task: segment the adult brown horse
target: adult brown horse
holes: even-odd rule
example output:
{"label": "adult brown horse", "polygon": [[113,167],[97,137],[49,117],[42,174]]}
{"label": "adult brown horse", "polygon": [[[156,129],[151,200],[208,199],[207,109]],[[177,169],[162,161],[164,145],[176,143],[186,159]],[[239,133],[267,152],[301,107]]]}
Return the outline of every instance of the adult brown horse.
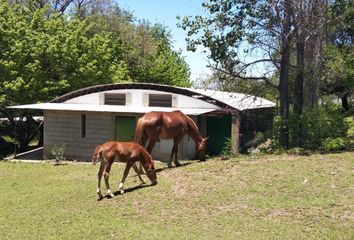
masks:
{"label": "adult brown horse", "polygon": [[168,162],[168,167],[172,167],[172,159],[175,155],[174,162],[176,166],[181,166],[177,159],[178,145],[181,140],[186,133],[195,141],[196,145],[196,149],[199,155],[200,161],[205,161],[205,156],[206,142],[208,138],[202,138],[199,132],[198,128],[192,119],[184,114],[180,111],[166,112],[160,112],[154,111],[146,113],[138,120],[136,128],[135,137],[135,142],[137,142],[143,146],[145,146],[147,140],[149,140],[147,150],[150,154],[155,144],[158,139],[173,139],[174,144],[171,153],[170,158]]}
{"label": "adult brown horse", "polygon": [[92,159],[92,163],[95,164],[99,159],[101,163],[97,176],[98,176],[97,196],[99,201],[103,197],[101,191],[100,184],[102,175],[104,175],[106,190],[108,196],[114,197],[109,184],[109,175],[111,167],[114,161],[126,163],[126,166],[124,172],[123,177],[119,185],[119,190],[122,195],[124,193],[123,186],[130,169],[132,167],[138,175],[141,182],[144,183],[143,179],[141,177],[135,162],[140,162],[141,166],[143,166],[145,170],[146,174],[152,183],[152,185],[157,185],[157,178],[154,166],[154,162],[150,154],[141,146],[137,143],[133,142],[114,142],[110,141],[100,145],[96,147]]}

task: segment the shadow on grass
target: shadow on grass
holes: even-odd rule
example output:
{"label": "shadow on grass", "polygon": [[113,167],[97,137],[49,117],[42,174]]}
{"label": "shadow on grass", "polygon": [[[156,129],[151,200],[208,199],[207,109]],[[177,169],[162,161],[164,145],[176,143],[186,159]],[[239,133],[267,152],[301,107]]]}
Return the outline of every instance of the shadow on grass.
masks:
{"label": "shadow on grass", "polygon": [[[202,161],[198,160],[200,161],[195,161],[184,163],[182,163],[178,166],[174,166],[171,168],[170,168],[167,166],[161,168],[157,168],[156,171],[156,173],[158,173],[165,170],[171,169],[184,167],[193,164],[202,162],[206,162],[204,161]],[[143,188],[156,186],[155,185],[149,184],[142,184],[129,188],[124,189],[124,194],[132,192]],[[106,195],[102,198],[97,200],[100,201],[104,199],[109,199],[113,198],[109,195]],[[122,195],[119,190],[112,193],[116,196]],[[133,174],[135,175],[131,177],[137,177],[137,175]],[[141,174],[144,175],[145,175],[145,173]]]}
{"label": "shadow on grass", "polygon": [[185,167],[185,166],[195,163],[199,162],[201,161],[197,161],[193,162],[182,163],[178,166],[174,166],[170,168],[166,165],[165,167],[159,168],[156,169],[156,173],[162,172],[162,171],[170,169]]}
{"label": "shadow on grass", "polygon": [[[150,184],[142,184],[132,187],[124,189],[124,194],[127,193],[129,193],[143,188],[152,187],[152,185]],[[121,191],[118,191],[114,192],[114,194],[115,196],[120,195],[121,195],[120,192]]]}
{"label": "shadow on grass", "polygon": [[[138,190],[143,188],[150,187],[154,186],[155,185],[147,184],[140,184],[142,185],[138,185],[134,187],[124,189],[124,194]],[[111,199],[113,198],[109,195],[107,194],[102,197],[102,198],[96,200],[99,201],[100,201],[104,199]],[[123,194],[120,193],[120,191],[116,191],[114,192],[113,193],[115,197],[116,197]]]}

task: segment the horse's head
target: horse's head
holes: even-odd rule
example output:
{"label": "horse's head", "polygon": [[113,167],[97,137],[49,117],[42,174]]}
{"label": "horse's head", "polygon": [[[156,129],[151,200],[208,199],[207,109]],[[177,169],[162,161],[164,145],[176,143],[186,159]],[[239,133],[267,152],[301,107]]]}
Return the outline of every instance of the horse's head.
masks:
{"label": "horse's head", "polygon": [[206,149],[206,144],[209,137],[205,138],[202,138],[202,139],[196,146],[199,157],[201,161],[205,161],[206,159],[206,153],[205,155]]}

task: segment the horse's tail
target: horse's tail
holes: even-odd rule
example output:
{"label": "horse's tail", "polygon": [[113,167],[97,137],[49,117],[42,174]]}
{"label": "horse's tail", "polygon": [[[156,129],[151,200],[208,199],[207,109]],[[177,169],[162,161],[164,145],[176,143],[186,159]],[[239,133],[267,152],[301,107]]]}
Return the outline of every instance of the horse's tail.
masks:
{"label": "horse's tail", "polygon": [[142,146],[144,146],[144,138],[143,121],[143,117],[142,117],[138,119],[136,127],[135,134],[134,142],[135,142],[141,145]]}
{"label": "horse's tail", "polygon": [[92,157],[92,164],[96,164],[97,160],[100,158],[102,158],[102,152],[103,150],[101,145],[100,145],[96,147]]}

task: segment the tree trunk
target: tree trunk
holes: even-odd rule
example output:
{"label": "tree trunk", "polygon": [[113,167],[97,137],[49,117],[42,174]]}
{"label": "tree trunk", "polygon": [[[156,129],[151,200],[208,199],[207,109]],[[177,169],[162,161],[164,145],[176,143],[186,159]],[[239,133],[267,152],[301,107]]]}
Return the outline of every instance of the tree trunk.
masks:
{"label": "tree trunk", "polygon": [[285,17],[283,25],[282,37],[281,42],[281,54],[280,71],[279,84],[280,106],[280,114],[282,121],[280,132],[280,143],[283,148],[288,148],[289,144],[288,120],[289,114],[289,98],[288,94],[289,76],[290,55],[290,51],[291,45],[290,46],[291,36],[291,16],[290,11],[291,7],[290,5],[290,1],[284,1],[284,13]]}
{"label": "tree trunk", "polygon": [[304,82],[305,62],[305,29],[306,27],[304,23],[305,21],[304,17],[305,15],[305,6],[303,1],[298,1],[297,15],[294,15],[296,26],[296,67],[296,77],[294,93],[294,113],[300,115],[302,114],[303,110],[303,86]]}
{"label": "tree trunk", "polygon": [[302,41],[297,43],[297,70],[295,86],[294,103],[294,113],[301,115],[303,111],[303,92],[304,72],[304,41],[303,43]]}
{"label": "tree trunk", "polygon": [[299,2],[300,4],[298,9],[298,13],[296,17],[296,36],[297,40],[296,45],[296,76],[294,94],[294,108],[293,110],[296,117],[296,128],[293,132],[294,136],[293,135],[294,146],[301,147],[303,143],[303,126],[301,120],[301,116],[303,112],[303,92],[304,78],[305,62],[304,55],[305,49],[305,38],[304,34],[305,30],[304,19],[304,14],[305,8],[303,2]]}
{"label": "tree trunk", "polygon": [[319,103],[320,92],[322,72],[323,65],[324,59],[324,48],[323,46],[325,30],[325,18],[326,0],[315,0],[307,2],[309,7],[307,28],[311,34],[310,33],[310,38],[306,42],[306,71],[307,69],[306,77],[306,95],[305,101],[309,107],[316,108]]}
{"label": "tree trunk", "polygon": [[341,97],[342,108],[343,108],[345,112],[348,112],[350,108],[349,105],[348,100],[348,96],[347,94]]}

